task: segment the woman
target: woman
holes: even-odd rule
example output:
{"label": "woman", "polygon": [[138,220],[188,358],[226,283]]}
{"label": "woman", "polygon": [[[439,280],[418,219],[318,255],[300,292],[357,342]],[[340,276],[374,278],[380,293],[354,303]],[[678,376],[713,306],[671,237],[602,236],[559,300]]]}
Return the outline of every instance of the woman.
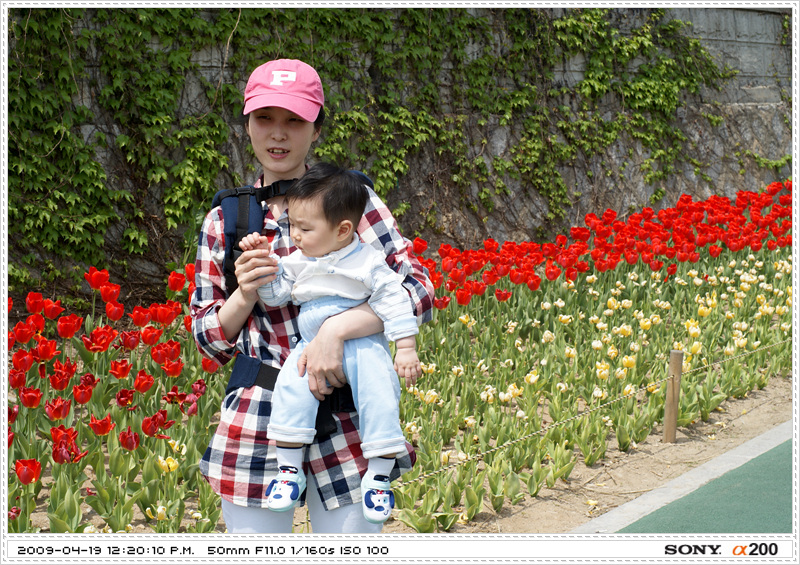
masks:
{"label": "woman", "polygon": [[[265,249],[244,250],[234,264],[238,288],[228,293],[223,272],[224,244],[222,209],[216,206],[205,218],[199,241],[196,268],[196,290],[191,307],[194,335],[201,353],[223,364],[237,357],[222,406],[220,423],[199,467],[222,500],[223,517],[230,533],[291,533],[293,513],[276,513],[266,509],[266,487],[277,472],[274,446],[266,438],[275,374],[300,336],[296,324],[297,310],[292,304],[279,308],[263,308],[258,302],[257,287],[273,278],[278,268]],[[265,186],[303,176],[311,145],[318,139],[325,114],[322,84],[315,69],[298,60],[276,60],[261,65],[251,74],[245,92],[246,130],[263,173],[255,186]],[[357,416],[351,399],[343,393],[330,409],[329,428],[323,430],[318,417],[318,435],[307,451],[307,500],[313,533],[378,533],[382,525],[366,522],[361,511],[360,480],[368,465],[360,452]],[[310,391],[321,401],[347,382],[342,371],[343,342],[384,331],[382,322],[366,303],[327,320],[298,361],[299,374],[307,373]],[[373,191],[357,231],[363,240],[385,253],[388,265],[404,277],[403,285],[409,292],[419,324],[430,319],[433,289],[424,269],[410,251],[410,243],[400,235],[391,213]],[[285,199],[280,194],[262,202],[265,210],[264,233],[269,237],[276,255],[285,256],[293,251]],[[399,455],[391,479],[411,469],[416,456],[408,443],[406,453]]]}

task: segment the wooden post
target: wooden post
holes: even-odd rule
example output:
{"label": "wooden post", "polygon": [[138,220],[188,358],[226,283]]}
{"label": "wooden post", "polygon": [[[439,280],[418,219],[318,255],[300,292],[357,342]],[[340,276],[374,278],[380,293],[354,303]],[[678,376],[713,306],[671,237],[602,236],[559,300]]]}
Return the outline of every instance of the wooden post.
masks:
{"label": "wooden post", "polygon": [[663,441],[666,443],[672,443],[676,442],[677,419],[679,411],[680,391],[683,360],[683,352],[679,350],[671,350],[668,371],[669,378],[666,382],[666,394],[664,416],[664,424]]}

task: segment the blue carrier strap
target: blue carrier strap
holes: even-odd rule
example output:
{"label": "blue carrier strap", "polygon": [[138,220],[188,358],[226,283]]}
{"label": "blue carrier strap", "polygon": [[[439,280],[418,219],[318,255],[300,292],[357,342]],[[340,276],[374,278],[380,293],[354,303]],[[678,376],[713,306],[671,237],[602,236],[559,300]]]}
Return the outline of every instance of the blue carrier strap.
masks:
{"label": "blue carrier strap", "polygon": [[261,202],[276,196],[283,195],[296,179],[277,181],[269,186],[257,188],[250,186],[222,190],[217,192],[212,201],[212,207],[221,206],[224,224],[225,248],[225,257],[223,263],[223,273],[225,278],[228,295],[232,294],[239,285],[235,275],[235,262],[242,253],[238,243],[248,234],[255,232],[261,233],[264,226],[264,212]]}
{"label": "blue carrier strap", "polygon": [[[236,355],[232,372],[226,388],[225,395],[240,388],[248,388],[254,385],[272,391],[278,378],[279,370],[252,357],[240,353]],[[315,425],[317,439],[323,439],[336,431],[337,427],[332,414],[336,412],[350,412],[356,409],[352,394],[352,390],[348,384],[340,388],[334,388],[332,393],[326,396],[324,401],[319,403]]]}

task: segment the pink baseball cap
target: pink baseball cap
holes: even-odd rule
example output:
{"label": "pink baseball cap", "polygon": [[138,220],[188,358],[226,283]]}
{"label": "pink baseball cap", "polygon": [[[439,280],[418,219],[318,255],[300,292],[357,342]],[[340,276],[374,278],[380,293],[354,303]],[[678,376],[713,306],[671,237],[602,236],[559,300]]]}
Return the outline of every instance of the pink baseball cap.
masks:
{"label": "pink baseball cap", "polygon": [[295,113],[306,121],[313,122],[317,119],[320,109],[324,104],[324,96],[320,77],[314,68],[300,60],[282,59],[267,62],[256,68],[250,76],[244,94],[244,115],[248,114],[254,110],[266,107],[279,107]]}

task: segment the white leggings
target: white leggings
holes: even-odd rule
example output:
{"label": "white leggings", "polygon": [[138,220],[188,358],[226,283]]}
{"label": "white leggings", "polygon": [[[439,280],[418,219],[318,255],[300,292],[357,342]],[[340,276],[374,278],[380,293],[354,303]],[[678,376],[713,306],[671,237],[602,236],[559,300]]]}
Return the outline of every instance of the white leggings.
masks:
{"label": "white leggings", "polygon": [[[317,489],[311,483],[306,490],[306,500],[313,534],[357,533],[376,534],[381,532],[383,524],[373,524],[364,519],[361,504],[352,504],[327,511],[323,508]],[[222,498],[222,512],[228,533],[246,534],[267,533],[291,533],[293,525],[293,512],[277,512],[264,508],[238,506]]]}

